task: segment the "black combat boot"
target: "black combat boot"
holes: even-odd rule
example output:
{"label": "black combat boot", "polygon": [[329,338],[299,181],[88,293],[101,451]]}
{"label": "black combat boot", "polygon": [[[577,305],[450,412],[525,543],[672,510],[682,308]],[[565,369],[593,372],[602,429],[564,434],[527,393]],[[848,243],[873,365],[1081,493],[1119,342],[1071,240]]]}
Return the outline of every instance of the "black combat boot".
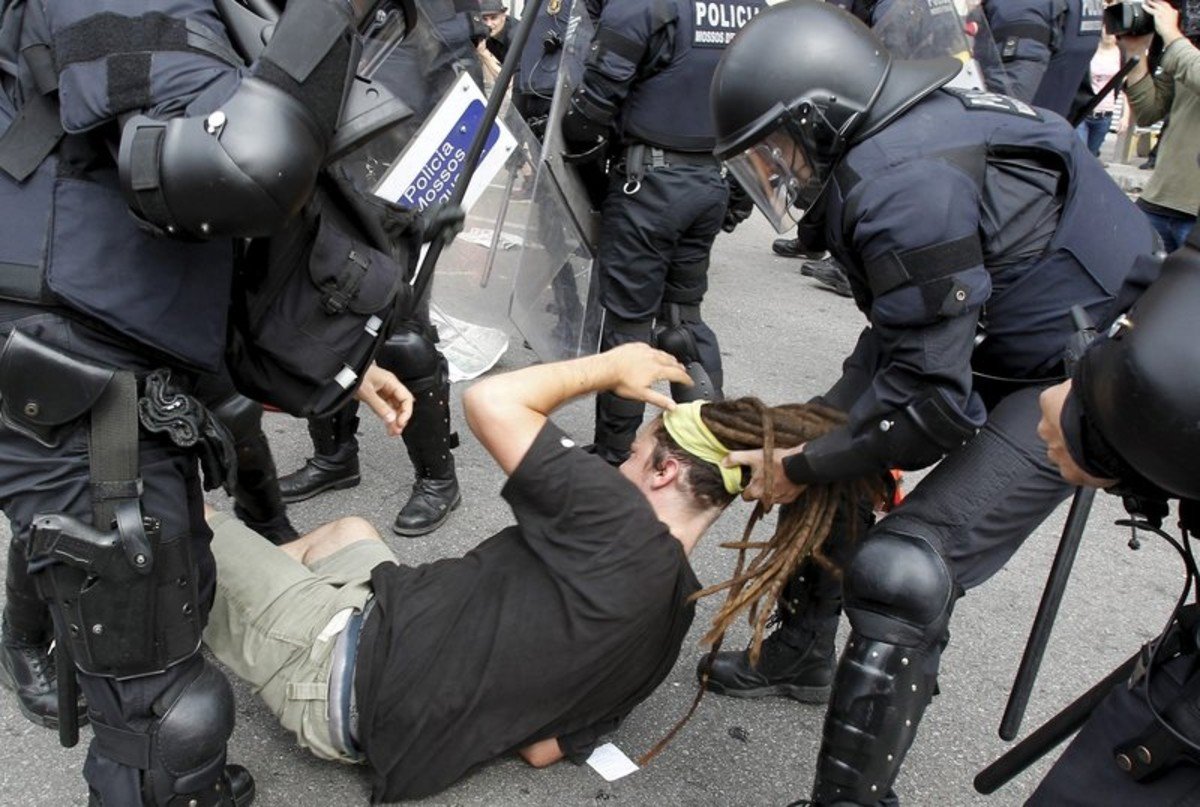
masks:
{"label": "black combat boot", "polygon": [[754,698],[778,695],[809,703],[824,703],[829,700],[836,661],[834,645],[840,611],[840,596],[836,594],[825,599],[814,595],[815,576],[830,574],[810,563],[802,567],[785,588],[776,610],[777,629],[764,639],[757,665],[751,665],[748,650],[719,652],[701,657],[696,673],[702,681],[705,670],[710,671],[705,688],[717,694],[746,698]]}
{"label": "black combat boot", "polygon": [[303,501],[325,491],[346,489],[358,485],[361,481],[356,434],[359,421],[357,401],[327,417],[310,419],[308,424],[309,432],[313,442],[315,455],[307,460],[304,466],[295,472],[279,479],[279,486],[283,502],[290,503]]}
{"label": "black combat boot", "polygon": [[[49,648],[53,634],[53,625],[48,608],[38,595],[27,569],[26,542],[13,539],[9,545],[3,617],[0,621],[0,685],[15,693],[19,710],[34,724],[57,730],[59,721],[56,667]],[[76,707],[80,726],[87,723],[86,704],[81,697]]]}
{"label": "black combat boot", "polygon": [[809,249],[798,237],[788,239],[777,239],[773,242],[772,247],[774,253],[783,257],[801,258],[807,260],[818,260],[827,254],[825,250],[817,250]]}
{"label": "black combat boot", "polygon": [[[776,613],[777,629],[764,640],[758,664],[750,665],[747,651],[721,652],[712,657],[707,689],[720,694],[747,698],[781,695],[805,702],[822,703],[829,701],[836,663],[834,645],[842,603],[842,583],[840,575],[810,559],[799,566],[778,600]],[[833,566],[843,569],[874,520],[873,502],[865,500],[843,503],[838,510],[822,550]],[[710,660],[711,653],[700,660],[697,673],[700,677]]]}
{"label": "black combat boot", "polygon": [[413,537],[428,534],[442,525],[461,501],[452,450],[458,446],[458,436],[450,429],[449,380],[443,373],[426,388],[411,389],[416,400],[412,416],[402,435],[416,477],[410,497],[396,517],[392,530],[398,535]]}
{"label": "black combat boot", "polygon": [[[32,722],[43,727],[57,730],[59,722],[57,675],[48,637],[41,641],[21,641],[4,619],[0,624],[0,684],[16,694],[18,707],[24,716]],[[77,717],[79,725],[87,724],[86,704],[81,697],[77,704]]]}

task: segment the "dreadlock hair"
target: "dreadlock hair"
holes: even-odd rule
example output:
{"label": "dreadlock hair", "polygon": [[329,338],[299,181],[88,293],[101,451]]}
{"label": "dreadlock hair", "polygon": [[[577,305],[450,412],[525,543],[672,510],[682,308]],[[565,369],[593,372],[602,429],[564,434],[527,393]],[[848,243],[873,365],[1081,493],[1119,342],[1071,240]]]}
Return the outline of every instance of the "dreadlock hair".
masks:
{"label": "dreadlock hair", "polygon": [[[734,571],[727,581],[705,588],[693,595],[693,600],[727,590],[726,598],[702,642],[712,645],[714,656],[730,626],[744,611],[754,632],[748,653],[751,664],[757,663],[765,630],[774,604],[799,564],[808,557],[836,573],[841,573],[822,551],[838,508],[864,498],[880,499],[888,489],[882,475],[806,487],[794,503],[781,509],[774,532],[767,541],[750,541],[750,535],[767,510],[758,502],[745,527],[741,541],[722,543],[722,547],[739,551]],[[764,495],[769,501],[775,488],[773,457],[774,449],[798,446],[823,435],[846,423],[846,416],[842,411],[817,403],[797,404],[769,407],[757,398],[747,397],[703,405],[699,417],[717,439],[729,450],[763,449],[764,453]],[[689,712],[638,762],[643,765],[660,752],[689,720],[702,699],[708,674],[707,668]],[[747,553],[756,552],[747,564]]]}

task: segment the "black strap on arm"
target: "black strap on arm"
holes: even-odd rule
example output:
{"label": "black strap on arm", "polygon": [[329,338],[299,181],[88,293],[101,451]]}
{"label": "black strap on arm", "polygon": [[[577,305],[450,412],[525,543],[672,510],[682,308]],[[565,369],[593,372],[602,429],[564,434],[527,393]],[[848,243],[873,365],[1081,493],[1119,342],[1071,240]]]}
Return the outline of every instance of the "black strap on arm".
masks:
{"label": "black strap on arm", "polygon": [[993,37],[995,41],[1002,42],[1010,37],[1035,41],[1048,47],[1052,40],[1052,32],[1048,27],[1034,23],[1013,23],[993,30]]}
{"label": "black strap on arm", "polygon": [[919,285],[983,264],[983,252],[978,236],[972,234],[963,237],[928,246],[901,252],[891,252],[873,262],[867,273],[869,285],[874,296],[879,297],[894,289],[908,284]]}

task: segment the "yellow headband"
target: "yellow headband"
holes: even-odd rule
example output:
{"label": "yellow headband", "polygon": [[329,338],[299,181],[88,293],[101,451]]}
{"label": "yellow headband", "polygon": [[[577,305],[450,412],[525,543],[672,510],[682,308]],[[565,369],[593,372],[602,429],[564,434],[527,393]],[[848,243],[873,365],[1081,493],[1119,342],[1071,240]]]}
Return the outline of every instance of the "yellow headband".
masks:
{"label": "yellow headband", "polygon": [[741,467],[725,468],[720,462],[729,454],[729,450],[717,439],[703,422],[700,415],[701,407],[708,401],[693,401],[677,405],[674,410],[664,411],[662,415],[664,427],[680,448],[699,459],[716,465],[721,474],[725,489],[729,493],[735,495],[743,490]]}

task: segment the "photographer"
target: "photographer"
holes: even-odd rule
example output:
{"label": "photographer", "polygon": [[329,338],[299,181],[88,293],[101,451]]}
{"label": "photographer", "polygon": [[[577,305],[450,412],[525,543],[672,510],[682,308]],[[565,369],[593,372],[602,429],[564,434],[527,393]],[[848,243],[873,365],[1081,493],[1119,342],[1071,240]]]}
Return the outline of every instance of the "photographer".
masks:
{"label": "photographer", "polygon": [[[1084,356],[1072,379],[1045,391],[1041,397],[1042,418],[1038,430],[1047,445],[1047,455],[1067,481],[1141,498],[1140,511],[1154,510],[1143,503],[1152,500],[1164,515],[1168,498],[1180,498],[1179,523],[1186,534],[1194,534],[1200,524],[1200,374],[1178,372],[1178,368],[1196,365],[1200,352],[1193,335],[1195,311],[1200,304],[1200,233],[1194,232],[1184,247],[1168,259],[1161,276],[1124,318]],[[1200,651],[1197,646],[1197,605],[1179,607],[1165,632],[1145,649],[1130,681],[1119,683],[1093,713],[1030,800],[1031,805],[1197,804],[1200,796]],[[1194,561],[1178,547],[1189,558],[1188,584],[1194,582]]]}
{"label": "photographer", "polygon": [[[1200,20],[1193,14],[1181,21],[1180,12],[1165,0],[1145,0],[1144,9],[1153,16],[1155,33],[1140,35],[1118,35],[1118,42],[1126,59],[1137,55],[1142,59],[1129,75],[1126,89],[1137,125],[1148,126],[1170,115],[1172,126],[1162,134],[1155,171],[1138,203],[1162,238],[1167,252],[1173,251],[1183,244],[1196,221],[1195,213],[1200,204],[1200,164],[1197,160],[1197,141],[1200,136],[1200,52],[1195,43],[1200,40]],[[1151,76],[1146,57],[1156,35],[1163,45],[1157,72]]]}

